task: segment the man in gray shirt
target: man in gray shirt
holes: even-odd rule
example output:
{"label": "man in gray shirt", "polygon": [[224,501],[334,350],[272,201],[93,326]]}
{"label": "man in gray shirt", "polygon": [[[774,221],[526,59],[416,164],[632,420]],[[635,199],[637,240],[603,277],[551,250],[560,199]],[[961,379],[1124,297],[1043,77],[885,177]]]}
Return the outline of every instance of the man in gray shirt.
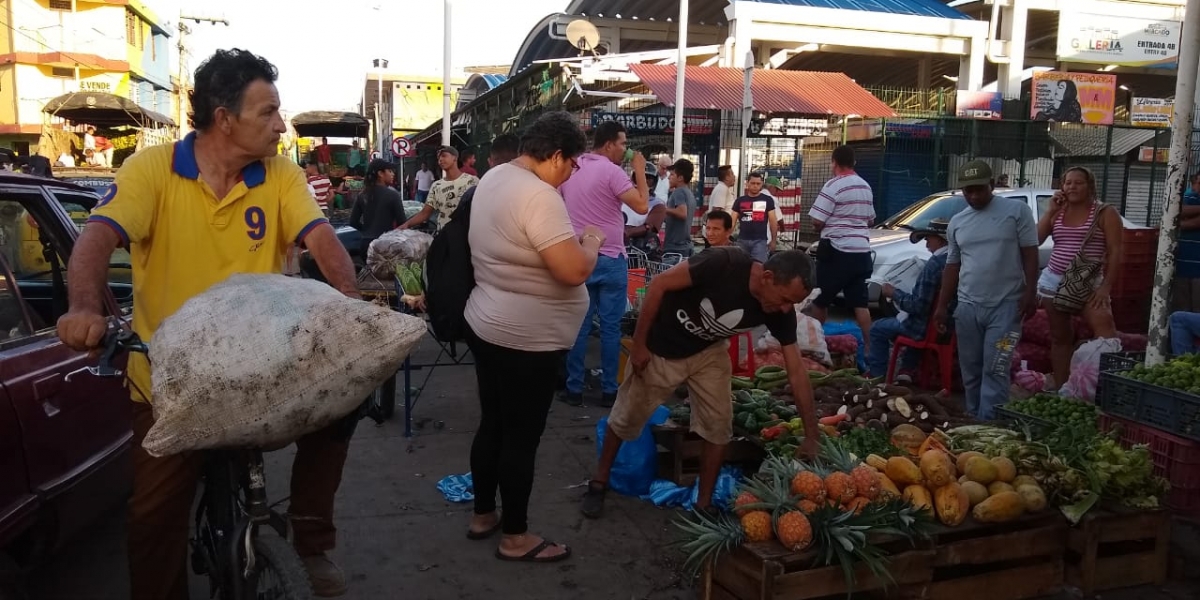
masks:
{"label": "man in gray shirt", "polygon": [[986,162],[976,160],[963,165],[958,172],[959,185],[969,206],[950,220],[948,231],[949,251],[934,318],[940,332],[948,331],[949,305],[957,290],[957,306],[953,312],[953,325],[957,338],[959,358],[968,412],[979,419],[992,419],[994,407],[1006,402],[1009,396],[1011,356],[1020,338],[1022,320],[1036,311],[1035,291],[1038,274],[1038,239],[1036,222],[1028,205],[1021,201],[994,196],[993,172]]}
{"label": "man in gray shirt", "polygon": [[685,259],[691,256],[694,247],[691,237],[691,226],[692,216],[696,206],[696,201],[690,186],[694,173],[694,164],[686,159],[678,159],[670,169],[669,178],[671,190],[667,204],[667,213],[665,225],[664,253],[673,253],[682,255]]}

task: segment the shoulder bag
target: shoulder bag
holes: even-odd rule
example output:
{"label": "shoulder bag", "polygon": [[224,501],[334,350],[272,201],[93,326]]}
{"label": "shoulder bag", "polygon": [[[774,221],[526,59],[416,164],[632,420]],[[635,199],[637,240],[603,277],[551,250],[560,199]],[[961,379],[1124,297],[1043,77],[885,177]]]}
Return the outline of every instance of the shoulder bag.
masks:
{"label": "shoulder bag", "polygon": [[1104,260],[1089,257],[1083,252],[1092,236],[1099,227],[1104,210],[1110,207],[1101,203],[1095,213],[1092,224],[1078,251],[1065,272],[1052,302],[1054,307],[1060,311],[1071,314],[1079,314],[1095,292],[1099,278],[1103,276]]}

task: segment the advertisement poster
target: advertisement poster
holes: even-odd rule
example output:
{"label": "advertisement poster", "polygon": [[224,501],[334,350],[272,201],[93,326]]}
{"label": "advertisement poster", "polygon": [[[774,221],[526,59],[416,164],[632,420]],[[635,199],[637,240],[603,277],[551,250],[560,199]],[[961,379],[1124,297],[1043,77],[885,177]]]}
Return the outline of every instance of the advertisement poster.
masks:
{"label": "advertisement poster", "polygon": [[956,96],[956,116],[962,118],[993,120],[1001,120],[1003,97],[999,92],[987,92],[958,90]]}
{"label": "advertisement poster", "polygon": [[1060,61],[1126,66],[1146,67],[1177,63],[1182,24],[1176,21],[1160,21],[1065,11],[1060,14],[1057,53]]}
{"label": "advertisement poster", "polygon": [[1174,102],[1166,99],[1133,97],[1130,109],[1130,121],[1132,125],[1143,127],[1170,127],[1170,122],[1173,114]]}
{"label": "advertisement poster", "polygon": [[1066,122],[1096,124],[1112,124],[1116,91],[1116,75],[1100,73],[1046,71],[1034,73],[1032,87],[1031,118],[1040,121]]}

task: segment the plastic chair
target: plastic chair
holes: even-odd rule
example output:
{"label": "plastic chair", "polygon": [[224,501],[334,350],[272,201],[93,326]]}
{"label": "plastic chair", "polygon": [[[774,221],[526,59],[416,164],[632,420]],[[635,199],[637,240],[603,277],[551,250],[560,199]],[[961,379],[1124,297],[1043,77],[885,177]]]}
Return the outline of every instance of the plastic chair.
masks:
{"label": "plastic chair", "polygon": [[[953,376],[954,354],[956,346],[956,334],[953,332],[948,343],[937,343],[939,333],[935,322],[931,317],[923,340],[917,340],[901,335],[894,340],[890,356],[886,380],[890,384],[894,382],[896,368],[901,349],[908,348],[921,351],[922,355],[918,375],[918,384],[928,390],[933,380],[932,368],[936,365],[940,373],[942,388],[948,392],[953,389]],[[936,356],[936,362],[925,360],[931,352]]]}

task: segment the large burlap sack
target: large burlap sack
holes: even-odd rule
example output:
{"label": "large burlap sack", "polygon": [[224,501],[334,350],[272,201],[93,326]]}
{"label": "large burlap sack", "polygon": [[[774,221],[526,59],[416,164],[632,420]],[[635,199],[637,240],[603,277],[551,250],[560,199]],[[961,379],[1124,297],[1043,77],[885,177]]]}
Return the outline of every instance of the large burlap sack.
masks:
{"label": "large burlap sack", "polygon": [[433,237],[423,232],[412,230],[394,230],[385,233],[371,243],[368,249],[367,268],[373,276],[388,281],[392,280],[397,266],[415,262],[419,263],[424,261]]}
{"label": "large burlap sack", "polygon": [[349,299],[326,284],[278,275],[235,275],[186,302],[177,312],[163,321],[150,342],[153,405],[156,421],[142,444],[152,456],[165,456],[189,450],[225,447],[258,447],[280,445],[327,426],[355,410],[374,389],[396,373],[425,332],[424,320],[363,301]]}

